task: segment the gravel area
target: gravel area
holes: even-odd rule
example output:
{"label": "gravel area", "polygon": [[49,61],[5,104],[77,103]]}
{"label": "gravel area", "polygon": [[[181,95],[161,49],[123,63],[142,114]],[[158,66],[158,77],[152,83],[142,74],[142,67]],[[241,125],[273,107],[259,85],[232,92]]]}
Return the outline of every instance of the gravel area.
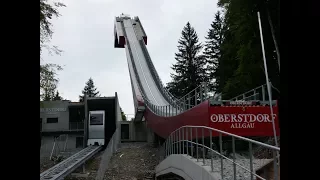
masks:
{"label": "gravel area", "polygon": [[[223,161],[223,172],[224,180],[233,180],[234,176],[233,166],[232,162],[229,161],[225,159]],[[236,172],[237,180],[250,180],[250,173],[238,166],[236,166]],[[255,170],[261,167],[270,161],[270,159],[254,159],[253,162],[253,169]],[[250,160],[248,159],[236,159],[236,163],[237,163],[246,168],[249,170],[250,170]],[[213,162],[214,172],[222,173],[221,172],[221,160],[214,159]],[[210,159],[206,159],[205,161],[206,165],[210,166],[211,165],[211,161]],[[202,159],[199,160],[202,161]]]}
{"label": "gravel area", "polygon": [[155,167],[159,164],[159,160],[158,156],[159,150],[146,143],[122,143],[117,151],[112,157],[110,161],[109,166],[105,174],[104,180],[134,180],[152,179],[155,174]]}

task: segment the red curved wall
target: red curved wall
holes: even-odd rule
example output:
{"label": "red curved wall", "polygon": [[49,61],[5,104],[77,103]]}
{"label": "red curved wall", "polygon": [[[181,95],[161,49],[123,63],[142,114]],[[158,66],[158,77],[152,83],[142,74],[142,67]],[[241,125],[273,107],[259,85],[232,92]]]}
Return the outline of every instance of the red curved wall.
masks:
{"label": "red curved wall", "polygon": [[[205,101],[197,106],[177,116],[169,117],[162,117],[155,114],[147,108],[144,115],[147,123],[147,127],[151,128],[156,134],[164,138],[168,137],[170,133],[182,126],[190,125],[211,127],[227,132],[241,136],[273,136],[273,131],[272,124],[270,118],[259,122],[259,119],[251,119],[247,121],[230,122],[230,119],[225,119],[224,123],[222,119],[217,122],[211,122],[210,118],[213,114],[217,115],[222,114],[227,116],[229,113],[234,114],[243,115],[241,114],[257,115],[270,114],[270,107],[266,106],[242,107],[210,107],[208,101]],[[196,136],[200,137],[202,134],[206,137],[210,136],[210,130],[206,129],[202,133],[202,128],[197,129],[193,128],[192,133],[193,140]],[[279,135],[278,116],[278,108],[276,105],[273,109],[276,116],[275,119],[277,135]],[[219,133],[212,131],[212,137],[219,136]],[[188,140],[190,138],[191,132],[189,127],[188,130]],[[251,126],[241,127],[246,124],[250,124]],[[187,131],[186,127],[183,132]],[[182,130],[181,133],[182,136]]]}
{"label": "red curved wall", "polygon": [[[208,126],[209,124],[208,117],[209,119],[209,101],[205,101],[197,106],[183,113],[176,116],[168,117],[162,117],[155,114],[147,108],[144,115],[147,123],[147,127],[151,128],[156,134],[164,138],[165,138],[170,135],[171,132],[182,126],[188,125],[201,126]],[[200,135],[200,132],[197,133]]]}

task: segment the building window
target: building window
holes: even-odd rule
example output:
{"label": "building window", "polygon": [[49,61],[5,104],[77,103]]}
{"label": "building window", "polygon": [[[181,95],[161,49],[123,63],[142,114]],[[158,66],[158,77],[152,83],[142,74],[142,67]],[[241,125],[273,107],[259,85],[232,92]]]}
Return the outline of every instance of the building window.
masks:
{"label": "building window", "polygon": [[91,114],[90,117],[90,125],[103,125],[103,114]]}
{"label": "building window", "polygon": [[121,139],[129,139],[129,124],[121,124]]}
{"label": "building window", "polygon": [[47,118],[47,123],[58,123],[58,118]]}

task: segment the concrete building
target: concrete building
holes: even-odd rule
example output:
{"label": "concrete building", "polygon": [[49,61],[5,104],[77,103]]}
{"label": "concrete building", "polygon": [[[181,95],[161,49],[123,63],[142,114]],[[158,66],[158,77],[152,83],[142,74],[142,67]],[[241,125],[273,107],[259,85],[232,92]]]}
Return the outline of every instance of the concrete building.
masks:
{"label": "concrete building", "polygon": [[117,94],[116,92],[115,96],[110,97],[88,98],[86,104],[83,102],[73,102],[65,100],[61,101],[44,101],[40,102],[40,146],[42,154],[51,154],[52,149],[59,148],[60,152],[62,150],[81,148],[85,147],[87,141],[86,132],[87,132],[86,119],[87,115],[84,110],[87,109],[87,113],[94,110],[104,110],[106,113],[106,125],[107,129],[105,131],[106,139],[111,138],[114,133],[116,128],[120,126],[119,136],[121,136],[121,142],[136,141],[144,142],[153,140],[148,140],[148,133],[145,121],[136,122],[130,121],[121,121],[118,115],[120,111]]}
{"label": "concrete building", "polygon": [[[53,146],[57,146],[55,148],[63,149],[65,150],[79,148],[83,148],[84,136],[84,103],[76,103],[68,101],[44,101],[40,103],[40,128],[41,140],[40,138],[41,145],[41,149],[44,154],[48,154],[53,148]],[[53,143],[56,142],[56,144]]]}

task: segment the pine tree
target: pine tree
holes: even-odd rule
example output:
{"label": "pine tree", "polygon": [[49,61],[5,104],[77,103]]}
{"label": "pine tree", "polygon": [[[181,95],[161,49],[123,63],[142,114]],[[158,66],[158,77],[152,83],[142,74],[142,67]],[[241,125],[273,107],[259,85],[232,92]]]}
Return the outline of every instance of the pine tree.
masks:
{"label": "pine tree", "polygon": [[167,88],[173,95],[177,97],[181,97],[188,93],[197,87],[203,82],[207,81],[206,74],[204,67],[206,62],[205,56],[199,53],[203,47],[201,43],[199,43],[198,37],[196,32],[194,28],[188,22],[182,31],[182,35],[178,42],[178,53],[175,53],[176,64],[172,65],[172,69],[176,72],[171,74],[172,81],[167,84]]}
{"label": "pine tree", "polygon": [[86,82],[86,86],[85,86],[83,91],[82,89],[82,95],[79,96],[79,101],[82,102],[84,98],[84,95],[87,95],[89,97],[100,97],[99,91],[97,91],[97,88],[95,86],[92,78],[88,78],[90,79]]}
{"label": "pine tree", "polygon": [[204,53],[206,57],[207,61],[207,70],[209,83],[209,87],[211,91],[216,91],[220,81],[219,77],[217,73],[217,69],[219,68],[219,62],[221,55],[221,47],[224,37],[224,30],[225,26],[224,25],[224,20],[219,10],[215,15],[215,18],[211,25],[211,26],[206,37],[205,36],[206,39]]}
{"label": "pine tree", "polygon": [[58,91],[56,91],[56,93],[53,98],[54,102],[55,101],[61,100],[60,101],[64,99],[60,96]]}
{"label": "pine tree", "polygon": [[121,112],[122,120],[125,121],[127,120],[126,116],[122,109],[123,108],[120,108]]}

